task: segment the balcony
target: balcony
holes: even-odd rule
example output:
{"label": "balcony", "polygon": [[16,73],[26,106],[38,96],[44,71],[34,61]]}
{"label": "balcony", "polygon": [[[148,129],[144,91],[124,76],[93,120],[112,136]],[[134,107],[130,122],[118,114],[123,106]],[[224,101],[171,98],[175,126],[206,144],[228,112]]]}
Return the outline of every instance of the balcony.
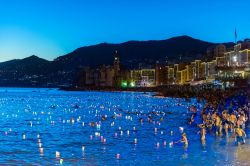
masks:
{"label": "balcony", "polygon": [[224,70],[229,71],[242,70],[246,70],[244,69],[248,66],[247,65],[235,66],[220,65],[217,65],[215,68],[215,70],[219,70],[226,71]]}
{"label": "balcony", "polygon": [[228,81],[234,81],[245,80],[247,79],[241,76],[215,76],[215,80]]}

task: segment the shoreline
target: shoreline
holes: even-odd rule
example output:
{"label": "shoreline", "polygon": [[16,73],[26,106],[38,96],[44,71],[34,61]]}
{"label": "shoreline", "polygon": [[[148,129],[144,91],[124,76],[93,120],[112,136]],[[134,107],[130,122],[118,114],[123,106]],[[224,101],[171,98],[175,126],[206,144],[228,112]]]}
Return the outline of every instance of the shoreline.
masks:
{"label": "shoreline", "polygon": [[249,97],[250,92],[248,87],[231,88],[229,89],[222,90],[217,87],[196,86],[180,85],[170,85],[166,86],[150,87],[128,88],[124,88],[102,87],[84,87],[86,88],[80,87],[63,87],[59,88],[59,90],[68,91],[89,91],[110,92],[145,92],[143,93],[149,92],[153,92],[155,93],[154,97],[163,97],[182,98],[188,99],[193,98],[197,98],[197,100],[204,100],[215,105],[219,105],[217,104],[221,102],[227,98],[236,94],[236,93],[243,92]]}

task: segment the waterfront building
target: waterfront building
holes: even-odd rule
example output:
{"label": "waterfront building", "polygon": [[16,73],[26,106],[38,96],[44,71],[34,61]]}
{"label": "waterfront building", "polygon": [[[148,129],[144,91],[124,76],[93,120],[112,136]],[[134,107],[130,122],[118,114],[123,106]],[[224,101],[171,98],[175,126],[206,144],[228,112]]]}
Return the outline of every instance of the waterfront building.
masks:
{"label": "waterfront building", "polygon": [[214,57],[219,57],[224,56],[224,55],[226,51],[226,46],[222,44],[218,44],[220,45],[215,46],[214,51]]}
{"label": "waterfront building", "polygon": [[86,86],[106,87],[111,87],[120,86],[120,83],[122,79],[121,76],[122,78],[120,67],[120,62],[119,57],[117,52],[116,50],[114,57],[114,59],[113,66],[107,65],[102,65],[96,68],[85,67],[84,70],[84,74],[83,85]]}
{"label": "waterfront building", "polygon": [[200,79],[204,79],[204,81],[207,77],[208,70],[207,63],[205,62],[201,62],[200,67]]}
{"label": "waterfront building", "polygon": [[174,68],[173,67],[169,67],[168,70],[168,84],[173,84],[174,82]]}
{"label": "waterfront building", "polygon": [[115,52],[113,65],[109,66],[103,65],[95,69],[90,68],[86,67],[84,77],[85,85],[96,86],[123,87],[144,87],[159,86],[171,84],[190,84],[194,85],[198,83],[212,83],[215,81],[225,83],[229,85],[235,85],[235,79],[240,80],[249,78],[250,66],[250,50],[247,42],[243,48],[243,43],[238,43],[240,44],[235,45],[233,50],[226,52],[224,45],[219,45],[214,48],[214,55],[218,55],[211,60],[205,61],[199,60],[195,60],[189,63],[171,64],[170,65],[157,63],[154,68],[150,67],[144,67],[136,69],[130,70],[125,70],[121,67],[120,62],[119,56],[117,52]]}
{"label": "waterfront building", "polygon": [[87,86],[97,86],[110,87],[114,86],[114,70],[111,66],[107,66],[103,65],[101,67],[94,69],[93,69],[89,67],[85,67],[84,72],[84,85]]}
{"label": "waterfront building", "polygon": [[200,80],[201,78],[201,62],[203,61],[199,60],[195,60],[195,78],[194,76],[195,80]]}
{"label": "waterfront building", "polygon": [[136,88],[137,87],[150,87],[155,86],[156,75],[155,73],[156,69],[142,69],[138,70],[131,70],[130,73],[131,73],[130,78],[130,82],[133,82]]}
{"label": "waterfront building", "polygon": [[141,70],[131,70],[130,73],[130,79],[132,83],[133,81],[134,85],[134,86],[139,87],[141,85],[141,81],[142,77],[141,74]]}
{"label": "waterfront building", "polygon": [[193,78],[193,69],[191,65],[192,64],[188,64],[187,66],[186,64],[187,76],[187,82],[190,82]]}
{"label": "waterfront building", "polygon": [[168,70],[169,66],[165,65],[161,65],[158,63],[156,64],[155,75],[155,82],[156,86],[159,86],[168,84]]}
{"label": "waterfront building", "polygon": [[231,51],[224,54],[224,57],[217,58],[217,66],[218,76],[223,77],[229,78],[230,77],[236,77],[245,78],[245,72],[249,65],[250,59],[250,50],[248,49],[241,50],[241,44],[237,44],[234,48],[234,51]]}
{"label": "waterfront building", "polygon": [[209,47],[207,50],[207,58],[210,60],[214,59],[216,57],[220,57],[224,55],[224,54],[227,50],[225,45],[221,44],[218,45]]}
{"label": "waterfront building", "polygon": [[216,73],[216,69],[215,71],[216,65],[216,60],[211,60],[213,61],[207,62],[208,71],[207,74],[208,79],[209,79],[213,80]]}
{"label": "waterfront building", "polygon": [[183,69],[185,70],[178,71],[177,74],[177,82],[175,83],[180,84],[182,84],[180,85],[187,83],[187,69]]}

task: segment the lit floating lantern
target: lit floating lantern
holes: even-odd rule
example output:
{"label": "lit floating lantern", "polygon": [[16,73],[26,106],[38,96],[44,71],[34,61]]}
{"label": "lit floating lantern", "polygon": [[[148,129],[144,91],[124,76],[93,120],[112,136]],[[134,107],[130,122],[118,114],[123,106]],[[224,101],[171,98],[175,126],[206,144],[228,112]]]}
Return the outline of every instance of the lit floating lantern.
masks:
{"label": "lit floating lantern", "polygon": [[60,163],[62,166],[63,162],[63,159],[60,159]]}
{"label": "lit floating lantern", "polygon": [[100,137],[101,142],[103,142],[103,136]]}
{"label": "lit floating lantern", "polygon": [[8,134],[8,132],[5,132],[6,137]]}
{"label": "lit floating lantern", "polygon": [[100,130],[101,126],[102,125],[98,124],[96,126],[97,130]]}
{"label": "lit floating lantern", "polygon": [[123,135],[123,131],[121,131],[120,134]]}
{"label": "lit floating lantern", "polygon": [[82,145],[82,151],[86,150],[85,149],[84,145],[83,147]]}
{"label": "lit floating lantern", "polygon": [[120,154],[118,154],[120,153],[116,154],[116,159],[120,159]]}
{"label": "lit floating lantern", "polygon": [[121,130],[121,127],[117,128],[120,130]]}
{"label": "lit floating lantern", "polygon": [[157,147],[158,149],[160,147],[160,143],[158,141],[156,145]]}
{"label": "lit floating lantern", "polygon": [[58,151],[56,151],[56,158],[60,158],[60,152]]}
{"label": "lit floating lantern", "polygon": [[157,128],[155,128],[154,130],[155,134],[157,132]]}
{"label": "lit floating lantern", "polygon": [[133,127],[134,132],[136,129],[136,127]]}
{"label": "lit floating lantern", "polygon": [[86,125],[84,124],[86,123],[82,122],[82,126]]}
{"label": "lit floating lantern", "polygon": [[43,154],[44,152],[44,150],[41,146],[39,149],[40,154]]}
{"label": "lit floating lantern", "polygon": [[135,137],[134,142],[134,144],[137,144],[137,139]]}
{"label": "lit floating lantern", "polygon": [[179,127],[180,133],[183,133],[184,129],[183,127]]}
{"label": "lit floating lantern", "polygon": [[169,145],[169,147],[172,147],[173,146],[173,142],[170,142]]}
{"label": "lit floating lantern", "polygon": [[106,138],[104,138],[103,141],[103,143],[106,143]]}
{"label": "lit floating lantern", "polygon": [[42,147],[42,143],[38,143],[40,149]]}
{"label": "lit floating lantern", "polygon": [[170,131],[170,135],[173,135],[173,131]]}
{"label": "lit floating lantern", "polygon": [[162,136],[164,132],[162,130],[161,132]]}
{"label": "lit floating lantern", "polygon": [[127,129],[127,135],[131,134],[130,133],[129,129],[128,131]]}
{"label": "lit floating lantern", "polygon": [[24,134],[23,133],[22,139],[26,139],[26,135]]}
{"label": "lit floating lantern", "polygon": [[41,139],[39,137],[38,142],[39,143],[41,143]]}
{"label": "lit floating lantern", "polygon": [[117,137],[117,133],[115,133],[114,135],[115,139]]}
{"label": "lit floating lantern", "polygon": [[38,133],[37,138],[40,138],[40,135]]}
{"label": "lit floating lantern", "polygon": [[163,145],[166,146],[166,141],[165,142],[164,140]]}
{"label": "lit floating lantern", "polygon": [[10,127],[9,132],[12,132],[12,129]]}
{"label": "lit floating lantern", "polygon": [[90,134],[90,140],[94,139],[93,138],[92,134],[91,136]]}

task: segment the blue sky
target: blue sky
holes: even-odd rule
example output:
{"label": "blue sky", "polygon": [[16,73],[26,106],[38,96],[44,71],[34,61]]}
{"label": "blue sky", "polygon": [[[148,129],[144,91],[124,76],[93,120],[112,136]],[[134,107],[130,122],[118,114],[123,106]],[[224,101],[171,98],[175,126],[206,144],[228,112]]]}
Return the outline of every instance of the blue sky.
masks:
{"label": "blue sky", "polygon": [[242,0],[240,1],[230,0],[141,0],[0,0],[0,61],[18,58],[23,58],[34,54],[40,57],[51,60],[58,56],[68,53],[81,46],[96,44],[103,42],[114,43],[124,42],[130,40],[158,40],[180,35],[188,35],[203,40],[214,42],[226,42],[234,40],[234,30],[236,25],[239,39],[250,37],[250,29],[249,12],[250,0]]}

